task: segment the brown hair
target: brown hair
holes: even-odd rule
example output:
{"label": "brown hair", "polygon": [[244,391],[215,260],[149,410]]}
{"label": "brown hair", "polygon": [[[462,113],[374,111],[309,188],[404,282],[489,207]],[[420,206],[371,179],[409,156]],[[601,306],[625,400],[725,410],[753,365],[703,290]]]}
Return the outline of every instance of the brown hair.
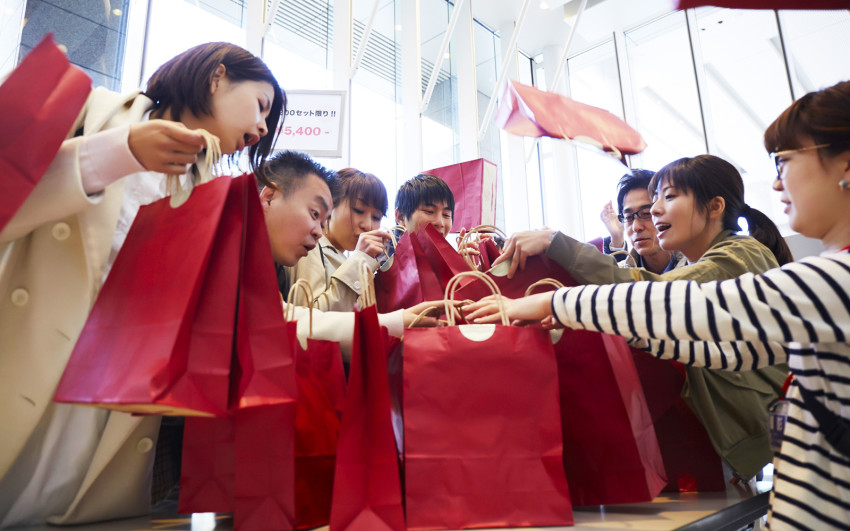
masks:
{"label": "brown hair", "polygon": [[818,151],[818,157],[823,152],[834,156],[850,149],[850,81],[844,81],[823,90],[808,93],[793,103],[767,128],[764,134],[764,144],[767,151],[772,152],[801,148],[805,139],[810,138],[815,145],[830,144]]}
{"label": "brown hair", "polygon": [[747,221],[750,235],[771,250],[780,266],[793,260],[790,250],[772,220],[763,213],[748,206],[744,201],[744,187],[743,180],[738,170],[728,161],[712,155],[701,155],[696,157],[679,159],[666,165],[655,174],[650,182],[649,189],[651,195],[657,195],[659,188],[664,182],[693,195],[698,209],[702,212],[706,212],[710,201],[715,197],[722,197],[726,203],[722,223],[725,230],[742,231],[737,218],[744,217]]}
{"label": "brown hair", "polygon": [[282,124],[287,104],[286,95],[265,63],[260,59],[241,47],[225,42],[214,42],[196,46],[176,56],[161,66],[149,79],[145,94],[155,102],[154,117],[161,117],[167,109],[177,121],[186,110],[197,116],[212,116],[211,95],[209,89],[216,71],[220,65],[225,65],[225,76],[233,82],[248,81],[268,82],[273,88],[274,96],[266,123],[268,133],[248,149],[249,161],[252,170],[256,171],[271,152],[278,138],[278,123]]}
{"label": "brown hair", "polygon": [[387,192],[385,186],[374,174],[363,172],[354,168],[345,168],[337,171],[339,186],[339,193],[333,198],[335,208],[344,200],[349,200],[351,204],[358,199],[381,212],[385,217],[388,207]]}

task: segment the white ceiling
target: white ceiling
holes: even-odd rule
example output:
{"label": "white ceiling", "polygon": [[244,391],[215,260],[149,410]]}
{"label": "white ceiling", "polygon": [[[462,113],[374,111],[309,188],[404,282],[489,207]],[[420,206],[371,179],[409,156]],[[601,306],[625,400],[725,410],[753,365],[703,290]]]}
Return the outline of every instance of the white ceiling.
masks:
{"label": "white ceiling", "polygon": [[[615,29],[630,28],[646,22],[672,10],[675,4],[675,0],[588,0],[587,7],[581,19],[571,47],[571,53],[608,38]],[[518,47],[532,58],[548,46],[564,47],[575,18],[564,23],[564,10],[576,12],[581,0],[544,0],[547,8],[541,7],[541,0],[529,0],[524,23],[518,38]],[[499,33],[504,38],[509,38],[513,23],[518,17],[525,0],[467,0],[471,5],[473,17]]]}

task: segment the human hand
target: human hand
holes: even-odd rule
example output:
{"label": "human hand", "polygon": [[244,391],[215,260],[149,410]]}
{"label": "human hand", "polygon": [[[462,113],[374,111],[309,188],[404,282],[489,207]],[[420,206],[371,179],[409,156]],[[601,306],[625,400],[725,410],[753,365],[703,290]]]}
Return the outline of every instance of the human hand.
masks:
{"label": "human hand", "polygon": [[148,170],[171,175],[180,175],[186,173],[190,165],[196,161],[196,155],[206,147],[204,140],[201,133],[189,129],[182,123],[159,119],[155,119],[144,122],[130,125],[128,144],[131,152],[143,167]]}
{"label": "human hand", "polygon": [[604,206],[600,214],[600,218],[611,236],[611,247],[622,248],[624,245],[624,230],[623,225],[619,220],[617,212],[613,206],[613,202],[609,200]]}
{"label": "human hand", "polygon": [[390,238],[389,234],[379,229],[371,231],[364,232],[359,235],[356,250],[361,251],[373,258],[376,258],[385,252],[385,241]]}
{"label": "human hand", "polygon": [[466,237],[469,233],[466,228],[462,228],[457,238],[458,248],[458,253],[465,258],[467,262],[473,265],[477,268],[479,264],[479,260],[480,254],[478,241],[472,241],[471,237]]}
{"label": "human hand", "polygon": [[551,302],[555,292],[550,291],[516,299],[510,299],[502,296],[492,295],[484,298],[477,302],[465,305],[461,309],[464,313],[468,322],[475,323],[489,323],[498,322],[501,318],[498,298],[500,298],[508,320],[512,322],[518,321],[523,322],[538,322],[551,316]]}
{"label": "human hand", "polygon": [[492,267],[496,266],[509,259],[512,261],[507,275],[509,279],[513,277],[517,269],[524,269],[526,261],[528,257],[542,254],[548,250],[552,235],[555,231],[548,229],[541,229],[539,230],[527,231],[515,233],[509,238],[501,255],[493,262]]}
{"label": "human hand", "polygon": [[403,312],[403,318],[404,328],[417,327],[435,327],[440,325],[439,320],[435,317],[426,315],[419,317],[424,312],[433,313],[437,315],[443,313],[444,304],[441,299],[436,301],[426,301],[406,309]]}

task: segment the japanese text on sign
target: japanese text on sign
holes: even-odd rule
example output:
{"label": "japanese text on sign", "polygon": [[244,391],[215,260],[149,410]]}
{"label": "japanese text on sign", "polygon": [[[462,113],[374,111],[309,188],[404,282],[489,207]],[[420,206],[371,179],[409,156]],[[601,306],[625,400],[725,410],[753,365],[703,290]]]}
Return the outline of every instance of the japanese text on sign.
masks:
{"label": "japanese text on sign", "polygon": [[314,156],[329,157],[342,157],[342,131],[344,119],[346,92],[329,90],[287,90],[287,110],[282,124],[279,128],[280,139],[277,145],[279,149],[287,149],[305,152]]}

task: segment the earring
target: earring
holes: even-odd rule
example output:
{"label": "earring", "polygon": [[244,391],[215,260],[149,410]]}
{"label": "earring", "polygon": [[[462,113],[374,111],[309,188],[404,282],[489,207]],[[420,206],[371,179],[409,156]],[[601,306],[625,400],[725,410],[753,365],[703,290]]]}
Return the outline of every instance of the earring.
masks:
{"label": "earring", "polygon": [[848,189],[849,187],[850,189],[850,183],[845,179],[841,179],[838,183],[839,188],[843,191]]}

